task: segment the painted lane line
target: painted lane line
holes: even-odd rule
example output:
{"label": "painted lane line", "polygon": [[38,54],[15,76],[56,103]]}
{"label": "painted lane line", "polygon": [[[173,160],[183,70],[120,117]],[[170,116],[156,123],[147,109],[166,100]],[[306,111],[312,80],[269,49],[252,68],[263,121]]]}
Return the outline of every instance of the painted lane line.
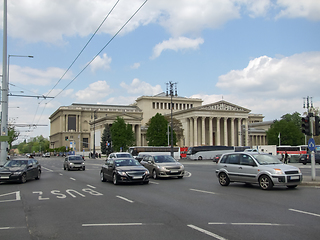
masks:
{"label": "painted lane line", "polygon": [[77,180],[71,177],[70,178],[71,180],[75,181]]}
{"label": "painted lane line", "polygon": [[96,187],[90,185],[86,185],[89,187],[95,189]]}
{"label": "painted lane line", "polygon": [[320,214],[317,214],[303,211],[294,209],[288,209],[291,211],[297,212],[310,215],[318,217],[320,217]]}
{"label": "painted lane line", "polygon": [[210,222],[207,224],[212,225],[230,225],[247,226],[294,226],[291,224],[282,224],[266,223],[230,223],[214,222]]}
{"label": "painted lane line", "polygon": [[61,176],[63,176],[63,174],[61,173],[58,174]]}
{"label": "painted lane line", "polygon": [[160,184],[157,182],[149,181],[149,183],[154,184]]}
{"label": "painted lane line", "polygon": [[146,225],[142,223],[107,223],[105,224],[82,224],[83,227],[92,227],[107,226],[137,226]]}
{"label": "painted lane line", "polygon": [[134,201],[128,199],[121,196],[116,196],[116,197],[126,201],[130,203],[133,203]]}
{"label": "painted lane line", "polygon": [[218,193],[212,192],[201,190],[195,189],[191,189],[189,190],[203,193],[213,194],[217,194]]}
{"label": "painted lane line", "polygon": [[17,192],[8,193],[0,195],[0,197],[5,196],[11,195],[15,195],[15,199],[5,200],[0,200],[0,202],[8,202],[17,201],[21,200],[20,191],[15,191]]}
{"label": "painted lane line", "polygon": [[0,227],[0,230],[4,230],[13,229],[18,229],[25,228],[27,227]]}
{"label": "painted lane line", "polygon": [[50,172],[55,172],[52,170],[42,166],[42,168]]}
{"label": "painted lane line", "polygon": [[193,225],[186,225],[189,227],[193,229],[201,232],[207,235],[215,238],[219,240],[226,240],[226,238],[224,238],[216,234],[203,229]]}

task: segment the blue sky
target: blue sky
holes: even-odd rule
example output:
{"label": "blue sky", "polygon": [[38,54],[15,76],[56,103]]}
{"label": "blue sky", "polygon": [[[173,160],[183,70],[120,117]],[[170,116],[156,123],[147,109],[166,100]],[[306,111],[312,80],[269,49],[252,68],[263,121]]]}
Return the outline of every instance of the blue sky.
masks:
{"label": "blue sky", "polygon": [[[20,140],[41,135],[47,138],[50,134],[49,116],[61,106],[67,106],[73,103],[92,103],[125,105],[134,103],[135,99],[142,95],[154,95],[166,90],[166,82],[177,82],[179,96],[202,98],[205,105],[223,99],[232,103],[251,109],[252,113],[263,114],[266,120],[280,119],[283,114],[296,112],[303,113],[303,97],[312,96],[314,107],[320,107],[319,85],[320,67],[320,0],[314,0],[160,0],[148,0],[141,9],[110,43],[106,46],[115,34],[144,2],[144,0],[16,0],[8,2],[8,55],[31,55],[35,58],[10,57],[10,94],[45,95],[55,98],[46,100],[34,98],[9,97],[9,122],[43,124],[49,126],[32,128],[17,128],[21,133]],[[60,79],[113,7],[115,7],[92,40],[65,76]],[[79,75],[82,69],[101,51],[96,59]],[[1,15],[3,11],[3,2],[0,7]]]}

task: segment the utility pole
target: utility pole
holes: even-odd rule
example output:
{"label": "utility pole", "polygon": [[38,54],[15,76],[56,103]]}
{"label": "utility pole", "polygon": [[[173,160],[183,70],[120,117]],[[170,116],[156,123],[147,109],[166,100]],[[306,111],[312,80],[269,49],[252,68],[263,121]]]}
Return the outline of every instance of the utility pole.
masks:
{"label": "utility pole", "polygon": [[[169,94],[171,97],[171,104],[170,108],[171,112],[171,156],[174,157],[173,146],[173,119],[172,121],[173,117],[173,105],[172,101],[173,95],[177,96],[177,83],[174,83],[170,81],[170,82],[165,84],[167,84],[167,89],[166,93],[167,97]],[[175,94],[174,91],[174,87],[175,89]]]}

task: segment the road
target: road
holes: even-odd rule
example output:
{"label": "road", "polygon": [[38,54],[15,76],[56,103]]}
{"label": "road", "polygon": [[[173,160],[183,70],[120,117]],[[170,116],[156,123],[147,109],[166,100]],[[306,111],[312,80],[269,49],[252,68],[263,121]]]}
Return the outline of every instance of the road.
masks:
{"label": "road", "polygon": [[0,233],[1,239],[42,239],[66,239],[70,240],[105,239],[121,240],[126,239],[134,240],[151,238],[155,240],[172,239],[225,239],[234,240],[244,239],[248,240],[281,239],[319,239],[320,210],[319,206],[320,188],[316,187],[300,186],[295,189],[288,189],[284,187],[278,187],[268,191],[260,190],[258,186],[249,186],[242,184],[231,184],[227,187],[220,186],[215,175],[215,164],[211,162],[184,162],[187,174],[183,179],[169,179],[151,180],[148,185],[133,184],[114,185],[109,182],[100,182],[99,173],[103,160],[86,160],[86,171],[64,171],[62,167],[62,158],[37,158],[42,165],[43,172],[40,180],[32,180],[24,184],[12,183],[0,184]]}

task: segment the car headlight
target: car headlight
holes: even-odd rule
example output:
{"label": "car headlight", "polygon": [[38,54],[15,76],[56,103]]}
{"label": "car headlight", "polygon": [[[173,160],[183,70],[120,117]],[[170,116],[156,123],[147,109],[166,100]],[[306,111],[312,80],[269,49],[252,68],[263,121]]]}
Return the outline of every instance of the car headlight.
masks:
{"label": "car headlight", "polygon": [[86,164],[84,163],[83,161],[82,165]]}
{"label": "car headlight", "polygon": [[184,168],[183,164],[182,166],[181,164],[180,169],[183,170]]}
{"label": "car headlight", "polygon": [[20,175],[22,173],[20,172],[14,172],[13,175]]}
{"label": "car headlight", "polygon": [[73,165],[75,164],[71,162],[71,163],[68,164]]}
{"label": "car headlight", "polygon": [[278,174],[282,175],[283,173],[281,169],[275,168],[274,169],[275,173]]}
{"label": "car headlight", "polygon": [[149,175],[149,171],[147,169],[145,172],[145,175]]}
{"label": "car headlight", "polygon": [[126,176],[126,172],[120,171],[118,171],[118,174],[122,176]]}
{"label": "car headlight", "polygon": [[158,166],[157,164],[157,168],[161,171],[166,171],[166,168],[161,166]]}

